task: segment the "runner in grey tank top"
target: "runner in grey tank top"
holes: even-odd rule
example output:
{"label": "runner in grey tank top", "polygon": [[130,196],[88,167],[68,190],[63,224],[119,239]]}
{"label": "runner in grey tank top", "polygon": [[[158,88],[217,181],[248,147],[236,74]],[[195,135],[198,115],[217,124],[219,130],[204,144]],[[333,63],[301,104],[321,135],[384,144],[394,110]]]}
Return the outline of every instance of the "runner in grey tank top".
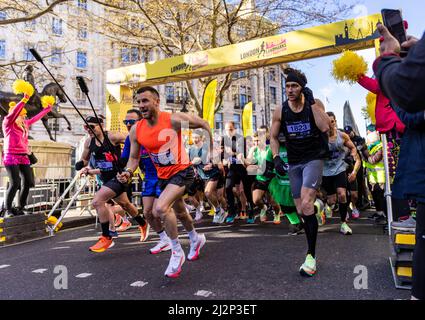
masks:
{"label": "runner in grey tank top", "polygon": [[[331,120],[332,127],[329,133],[329,146],[330,156],[328,160],[325,160],[323,172],[322,188],[327,192],[327,204],[332,208],[335,204],[338,196],[338,205],[341,218],[341,225],[340,232],[346,235],[352,234],[352,231],[346,222],[348,205],[347,200],[347,191],[348,179],[351,183],[355,179],[361,164],[355,145],[351,141],[348,135],[338,130],[337,128],[335,116],[332,112],[327,112]],[[344,160],[345,156],[345,148],[349,149],[352,156],[356,162],[352,173],[347,177],[346,169],[348,165]]]}
{"label": "runner in grey tank top", "polygon": [[324,165],[323,172],[323,176],[335,176],[342,172],[346,172],[347,164],[344,160],[345,156],[345,149],[344,140],[340,131],[336,129],[336,140],[332,142],[329,140],[328,144],[329,146],[329,151],[330,155],[329,160],[325,160]]}

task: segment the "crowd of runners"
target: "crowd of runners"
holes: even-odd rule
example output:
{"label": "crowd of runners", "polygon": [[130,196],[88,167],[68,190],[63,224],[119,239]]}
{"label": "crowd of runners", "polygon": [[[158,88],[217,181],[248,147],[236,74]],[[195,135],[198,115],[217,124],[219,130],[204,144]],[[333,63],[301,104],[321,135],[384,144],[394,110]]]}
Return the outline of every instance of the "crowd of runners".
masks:
{"label": "crowd of runners", "polygon": [[[186,258],[178,237],[177,218],[181,223],[190,237],[190,247],[187,260],[197,260],[207,240],[204,235],[197,232],[195,226],[201,220],[207,221],[210,215],[212,224],[233,224],[237,218],[248,224],[264,223],[270,220],[279,225],[284,217],[289,226],[289,235],[306,234],[307,254],[299,270],[302,275],[313,276],[317,269],[315,252],[318,227],[325,223],[326,217],[340,216],[340,231],[344,236],[353,234],[348,221],[360,218],[359,206],[362,210],[374,204],[376,210],[369,218],[385,225],[385,209],[382,146],[377,132],[369,127],[367,140],[358,136],[350,126],[340,129],[334,114],[326,111],[322,102],[314,97],[307,85],[307,79],[301,71],[289,68],[285,70],[287,101],[274,112],[271,129],[263,125],[250,137],[244,137],[233,122],[226,122],[223,134],[214,135],[207,122],[193,115],[160,111],[160,95],[154,87],[143,87],[136,92],[137,108],[128,110],[124,122],[129,134],[103,131],[103,120],[97,117],[87,117],[85,128],[90,136],[85,143],[82,158],[76,165],[81,175],[93,175],[97,177],[99,187],[92,204],[97,212],[102,229],[100,240],[88,249],[93,252],[103,252],[114,245],[114,238],[132,226],[131,216],[140,229],[140,241],[146,241],[152,229],[159,237],[159,242],[149,250],[153,255],[171,250],[171,258],[164,275],[178,278]],[[132,202],[132,179],[136,174],[140,178],[143,207],[137,208]]]}

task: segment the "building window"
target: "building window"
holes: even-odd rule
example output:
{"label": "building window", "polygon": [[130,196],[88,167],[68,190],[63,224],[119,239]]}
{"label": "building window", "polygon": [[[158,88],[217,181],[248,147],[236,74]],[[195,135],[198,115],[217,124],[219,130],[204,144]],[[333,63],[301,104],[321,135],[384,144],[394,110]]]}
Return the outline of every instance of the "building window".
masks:
{"label": "building window", "polygon": [[49,119],[48,120],[48,126],[50,129],[50,130],[55,132],[56,130],[56,132],[60,130],[60,126],[59,125],[60,122],[58,118],[51,118]]}
{"label": "building window", "polygon": [[52,30],[53,34],[58,35],[62,35],[62,19],[54,18],[53,18],[52,23]]}
{"label": "building window", "polygon": [[33,46],[28,44],[24,46],[24,54],[23,59],[27,61],[30,61],[35,60],[33,56],[29,50],[29,49],[33,47]]}
{"label": "building window", "polygon": [[87,68],[87,54],[86,52],[78,51],[77,54],[77,67],[80,68],[84,69]]}
{"label": "building window", "polygon": [[128,48],[122,48],[121,51],[121,62],[124,63],[129,63],[130,61],[130,53]]}
{"label": "building window", "polygon": [[82,9],[87,10],[87,0],[78,0],[78,7]]}
{"label": "building window", "polygon": [[166,99],[166,103],[174,103],[175,100],[174,95],[174,87],[172,86],[167,86],[165,87]]}
{"label": "building window", "polygon": [[256,132],[257,130],[257,116],[255,115],[253,115],[253,131]]}
{"label": "building window", "polygon": [[131,62],[138,62],[139,60],[139,51],[137,47],[131,47]]}
{"label": "building window", "polygon": [[269,80],[272,81],[276,81],[276,70],[274,69],[269,69]]}
{"label": "building window", "polygon": [[51,63],[54,64],[61,64],[62,62],[62,50],[59,48],[53,48],[52,50]]}
{"label": "building window", "polygon": [[7,16],[6,12],[2,11],[0,11],[0,22],[2,20],[6,20]]}
{"label": "building window", "polygon": [[223,113],[216,113],[215,116],[215,126],[216,130],[221,132],[224,128],[223,121]]}
{"label": "building window", "polygon": [[244,71],[240,71],[239,74],[239,78],[242,78],[246,76],[246,72]]}
{"label": "building window", "polygon": [[270,87],[270,94],[271,102],[272,104],[276,104],[277,103],[277,99],[276,88],[274,87]]}
{"label": "building window", "polygon": [[79,27],[78,34],[78,38],[83,39],[87,39],[88,35],[87,27],[81,27],[80,29]]}
{"label": "building window", "polygon": [[235,129],[241,129],[241,115],[239,114],[233,114],[233,121],[235,125]]}
{"label": "building window", "polygon": [[78,105],[85,105],[86,101],[86,97],[84,93],[82,92],[80,87],[78,86],[80,85],[76,85],[75,90],[75,96]]}
{"label": "building window", "polygon": [[0,59],[6,59],[6,41],[4,40],[0,40]]}

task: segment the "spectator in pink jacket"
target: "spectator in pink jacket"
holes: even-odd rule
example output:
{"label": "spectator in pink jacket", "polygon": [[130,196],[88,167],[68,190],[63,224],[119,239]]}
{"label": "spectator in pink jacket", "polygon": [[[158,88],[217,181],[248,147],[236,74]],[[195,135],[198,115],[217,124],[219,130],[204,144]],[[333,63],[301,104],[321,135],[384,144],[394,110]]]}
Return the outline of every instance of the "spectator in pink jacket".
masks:
{"label": "spectator in pink jacket", "polygon": [[[6,212],[4,216],[5,218],[24,214],[23,209],[25,207],[30,187],[34,186],[34,178],[32,170],[30,167],[28,139],[28,134],[30,126],[47,114],[51,109],[54,102],[45,106],[43,110],[31,119],[26,118],[26,111],[24,108],[30,97],[26,92],[23,99],[17,104],[11,101],[10,105],[9,114],[4,118],[2,127],[4,136],[3,157],[3,162],[9,178],[9,186],[6,193],[6,201],[5,206]],[[12,208],[12,203],[18,189],[20,189],[19,198],[19,206],[16,208]]]}

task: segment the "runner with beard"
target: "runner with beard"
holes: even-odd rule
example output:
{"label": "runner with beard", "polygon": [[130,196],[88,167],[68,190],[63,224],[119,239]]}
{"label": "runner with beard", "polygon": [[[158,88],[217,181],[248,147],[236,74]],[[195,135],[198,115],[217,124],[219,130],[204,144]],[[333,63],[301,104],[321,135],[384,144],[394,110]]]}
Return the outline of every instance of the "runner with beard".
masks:
{"label": "runner with beard", "polygon": [[[305,261],[300,268],[300,274],[306,276],[313,276],[317,270],[315,253],[318,228],[318,222],[315,215],[314,205],[317,191],[320,187],[322,176],[324,160],[328,157],[327,132],[330,128],[330,120],[321,101],[314,98],[310,89],[306,87],[307,80],[304,74],[297,70],[288,67],[285,71],[286,77],[286,83],[285,88],[288,99],[274,111],[271,132],[271,146],[275,168],[278,173],[283,176],[288,172],[292,192],[298,212],[302,214],[308,246],[307,255]],[[288,163],[285,163],[279,155],[280,144],[279,137],[281,133],[285,136],[287,149]]]}

